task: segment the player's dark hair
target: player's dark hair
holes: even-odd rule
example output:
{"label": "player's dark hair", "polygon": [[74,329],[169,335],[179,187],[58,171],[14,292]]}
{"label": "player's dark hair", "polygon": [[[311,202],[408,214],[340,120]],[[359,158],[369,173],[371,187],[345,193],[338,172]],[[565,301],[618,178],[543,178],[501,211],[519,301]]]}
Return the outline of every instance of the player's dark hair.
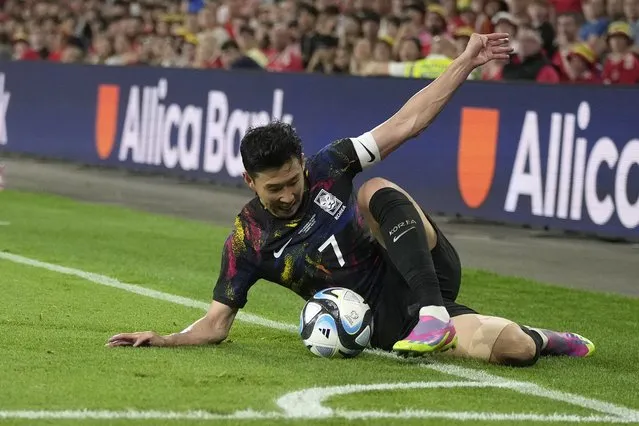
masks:
{"label": "player's dark hair", "polygon": [[240,151],[244,167],[248,174],[253,178],[260,172],[270,169],[277,169],[281,167],[293,158],[298,158],[301,162],[302,154],[302,144],[301,140],[291,125],[283,122],[276,121],[264,126],[256,127],[248,130],[243,138],[240,145]]}

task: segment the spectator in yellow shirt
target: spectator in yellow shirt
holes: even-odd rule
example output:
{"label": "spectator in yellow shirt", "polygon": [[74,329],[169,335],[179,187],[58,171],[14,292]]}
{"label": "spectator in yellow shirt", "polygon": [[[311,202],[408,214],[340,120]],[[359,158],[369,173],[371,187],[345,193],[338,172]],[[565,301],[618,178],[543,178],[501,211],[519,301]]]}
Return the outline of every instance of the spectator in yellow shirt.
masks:
{"label": "spectator in yellow shirt", "polygon": [[389,62],[385,63],[375,62],[369,63],[364,69],[363,75],[374,76],[378,76],[382,75],[398,77],[434,79],[443,73],[453,61],[457,54],[457,50],[453,41],[448,38],[440,36],[435,36],[433,40],[430,54],[424,58],[415,61],[405,62]]}
{"label": "spectator in yellow shirt", "polygon": [[258,47],[259,44],[255,35],[255,31],[249,26],[242,26],[239,31],[237,42],[242,52],[258,64],[263,68],[267,66],[268,60],[267,56]]}

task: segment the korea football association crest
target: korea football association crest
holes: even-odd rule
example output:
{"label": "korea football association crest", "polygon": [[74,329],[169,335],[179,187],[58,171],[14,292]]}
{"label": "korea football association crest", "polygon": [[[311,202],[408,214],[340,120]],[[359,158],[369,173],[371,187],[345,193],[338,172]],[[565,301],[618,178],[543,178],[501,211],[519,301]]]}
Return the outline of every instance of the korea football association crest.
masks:
{"label": "korea football association crest", "polygon": [[323,189],[322,188],[315,198],[314,202],[318,205],[325,211],[337,219],[342,214],[344,207],[342,201],[332,194]]}

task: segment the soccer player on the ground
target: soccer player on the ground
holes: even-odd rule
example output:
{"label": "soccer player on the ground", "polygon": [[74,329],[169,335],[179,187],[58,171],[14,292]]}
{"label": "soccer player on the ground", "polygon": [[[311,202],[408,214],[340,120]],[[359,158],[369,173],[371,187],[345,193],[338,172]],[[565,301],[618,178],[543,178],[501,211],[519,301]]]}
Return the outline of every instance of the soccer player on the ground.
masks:
{"label": "soccer player on the ground", "polygon": [[246,183],[258,195],[245,206],[236,218],[235,227],[224,246],[220,274],[213,293],[213,300],[206,315],[181,332],[163,336],[150,331],[115,335],[109,339],[108,346],[173,346],[218,343],[226,339],[236,314],[246,303],[249,289],[260,278],[285,286],[307,300],[320,290],[330,287],[347,287],[360,294],[372,308],[374,325],[371,347],[416,354],[444,351],[454,356],[474,358],[500,364],[522,366],[535,364],[540,355],[589,356],[594,350],[593,343],[579,335],[525,327],[503,318],[482,315],[456,302],[461,282],[461,265],[456,251],[435,223],[408,194],[392,182],[379,178],[368,180],[354,194],[353,179],[357,173],[385,158],[405,142],[421,133],[435,118],[473,69],[493,59],[507,59],[510,51],[507,34],[473,35],[466,49],[441,76],[416,94],[394,115],[382,124],[358,137],[336,140],[308,159],[303,156],[301,141],[291,126],[279,122],[252,129],[242,139],[241,148]]}

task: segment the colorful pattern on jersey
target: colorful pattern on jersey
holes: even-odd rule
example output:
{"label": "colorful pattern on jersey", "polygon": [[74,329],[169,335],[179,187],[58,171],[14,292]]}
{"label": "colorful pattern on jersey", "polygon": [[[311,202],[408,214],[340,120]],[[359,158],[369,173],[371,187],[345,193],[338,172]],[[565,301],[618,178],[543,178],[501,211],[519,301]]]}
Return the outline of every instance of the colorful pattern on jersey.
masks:
{"label": "colorful pattern on jersey", "polygon": [[302,205],[294,218],[289,220],[278,219],[265,210],[257,197],[245,206],[236,219],[234,229],[224,246],[220,276],[214,290],[214,299],[234,308],[242,308],[246,303],[249,289],[258,279],[264,279],[287,287],[306,300],[322,289],[337,286],[353,289],[367,300],[375,297],[380,285],[383,272],[381,247],[368,233],[358,209],[352,181],[355,175],[362,170],[350,139],[343,139],[332,143],[307,160],[305,173],[307,184]]}

